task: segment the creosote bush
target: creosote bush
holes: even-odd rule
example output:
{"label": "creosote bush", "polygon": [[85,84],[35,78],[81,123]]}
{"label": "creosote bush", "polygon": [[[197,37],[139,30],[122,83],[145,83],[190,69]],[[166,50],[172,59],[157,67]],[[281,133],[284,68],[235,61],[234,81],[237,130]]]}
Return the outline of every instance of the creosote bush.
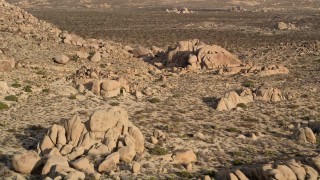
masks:
{"label": "creosote bush", "polygon": [[8,109],[9,108],[8,105],[2,102],[0,102],[0,110]]}
{"label": "creosote bush", "polygon": [[5,100],[10,101],[16,101],[17,102],[18,101],[18,97],[14,95],[8,95],[10,96],[6,96],[5,99]]}

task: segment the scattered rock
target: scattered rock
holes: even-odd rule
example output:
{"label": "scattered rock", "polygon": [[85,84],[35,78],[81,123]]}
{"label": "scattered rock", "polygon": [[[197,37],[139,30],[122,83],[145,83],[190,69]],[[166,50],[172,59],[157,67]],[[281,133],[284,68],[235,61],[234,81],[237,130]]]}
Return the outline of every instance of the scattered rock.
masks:
{"label": "scattered rock", "polygon": [[132,172],[135,174],[139,173],[140,171],[141,166],[139,162],[133,162],[132,168]]}
{"label": "scattered rock", "polygon": [[197,157],[196,156],[192,150],[177,150],[173,155],[174,162],[178,164],[182,164],[187,165],[190,163],[195,162],[197,161]]}
{"label": "scattered rock", "polygon": [[67,64],[68,60],[69,62],[69,57],[66,56],[62,54],[63,55],[58,55],[53,58],[54,60],[54,62],[61,64]]}
{"label": "scattered rock", "polygon": [[97,62],[101,61],[101,56],[100,52],[97,52],[89,59],[93,62]]}

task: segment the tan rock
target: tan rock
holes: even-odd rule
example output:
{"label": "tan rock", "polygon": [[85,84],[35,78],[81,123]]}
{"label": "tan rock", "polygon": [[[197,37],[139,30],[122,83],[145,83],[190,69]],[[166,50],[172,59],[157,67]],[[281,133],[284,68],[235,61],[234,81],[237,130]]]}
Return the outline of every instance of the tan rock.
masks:
{"label": "tan rock", "polygon": [[104,132],[110,129],[111,128],[115,127],[118,122],[128,123],[128,116],[126,112],[122,109],[118,107],[114,107],[107,110],[108,111],[102,110],[98,110],[94,112],[90,118],[89,122],[89,126],[91,131],[97,131]]}
{"label": "tan rock", "polygon": [[40,149],[43,154],[47,153],[49,151],[53,148],[55,147],[55,143],[54,145],[53,143],[48,135],[45,135],[43,140],[40,145]]}
{"label": "tan rock", "polygon": [[56,63],[63,64],[67,64],[68,60],[69,62],[69,57],[66,56],[62,54],[63,55],[58,55],[53,58]]}
{"label": "tan rock", "polygon": [[44,166],[42,170],[42,175],[47,175],[50,171],[53,166],[58,165],[63,166],[68,168],[69,166],[68,162],[66,157],[52,157],[48,159]]}
{"label": "tan rock", "polygon": [[52,157],[60,157],[63,155],[61,154],[59,149],[54,147],[55,148],[53,148],[49,151],[48,152],[45,157],[49,158],[48,159]]}
{"label": "tan rock", "polygon": [[249,180],[240,170],[236,170],[234,173],[238,178],[240,180]]}
{"label": "tan rock", "polygon": [[298,180],[302,180],[305,179],[306,175],[306,172],[304,168],[298,163],[293,159],[293,160],[288,161],[286,164],[295,174]]}
{"label": "tan rock", "polygon": [[12,165],[15,171],[25,174],[29,174],[38,168],[42,163],[40,156],[34,151],[28,151],[28,152],[21,154],[15,155],[12,159]]}
{"label": "tan rock", "polygon": [[231,173],[229,175],[229,179],[232,180],[239,180],[235,174]]}
{"label": "tan rock", "polygon": [[99,96],[100,96],[101,90],[101,85],[102,81],[100,80],[94,80],[92,83],[91,92],[96,95]]}
{"label": "tan rock", "polygon": [[295,174],[288,166],[284,165],[278,165],[277,168],[277,170],[282,171],[280,172],[284,175],[285,179],[290,180],[296,180],[296,176]]}
{"label": "tan rock", "polygon": [[190,163],[195,162],[197,161],[197,157],[196,156],[192,150],[179,150],[177,151],[173,154],[173,156],[174,162],[178,164],[182,164],[186,165]]}
{"label": "tan rock", "polygon": [[105,172],[109,172],[113,170],[116,170],[117,166],[117,165],[119,162],[120,158],[120,154],[117,152],[115,152],[110,155],[99,165],[98,170],[100,173]]}
{"label": "tan rock", "polygon": [[140,171],[141,166],[139,162],[133,162],[132,168],[132,172],[135,174],[139,173]]}
{"label": "tan rock", "polygon": [[132,161],[136,154],[136,152],[134,148],[129,146],[125,146],[121,148],[118,151],[120,155],[120,160],[126,163],[128,163],[132,162]]}
{"label": "tan rock", "polygon": [[64,126],[66,130],[66,137],[68,142],[70,142],[71,141],[73,146],[75,147],[81,144],[81,142],[85,133],[87,133],[86,127],[85,126],[82,122],[78,116],[75,116],[70,119],[71,120],[66,121],[65,126]]}
{"label": "tan rock", "polygon": [[137,127],[133,126],[130,129],[129,133],[133,138],[135,146],[135,151],[138,153],[143,153],[144,151],[144,143],[145,139],[143,135],[139,129]]}
{"label": "tan rock", "polygon": [[259,100],[269,102],[276,102],[285,100],[285,98],[281,91],[279,89],[275,88],[268,87],[262,86],[256,91],[255,95],[254,100]]}
{"label": "tan rock", "polygon": [[114,97],[119,95],[120,93],[120,83],[119,81],[111,80],[106,80],[102,82],[102,87],[101,85],[102,90],[106,91],[103,94],[104,97]]}
{"label": "tan rock", "polygon": [[1,55],[0,53],[0,72],[9,72],[13,70],[15,66],[15,60],[13,58],[9,58],[4,55]]}
{"label": "tan rock", "polygon": [[318,172],[313,168],[309,166],[305,165],[303,165],[301,166],[305,169],[306,173],[306,178],[307,176],[309,180],[317,180],[319,176]]}
{"label": "tan rock", "polygon": [[292,135],[291,134],[291,138],[302,144],[306,144],[307,142],[306,136],[304,128],[300,128],[300,126],[299,126],[295,128]]}
{"label": "tan rock", "polygon": [[72,167],[73,167],[77,170],[84,172],[90,175],[90,174],[94,174],[95,173],[94,168],[92,164],[90,162],[86,157],[81,157],[83,158],[80,158],[72,162],[71,163]]}
{"label": "tan rock", "polygon": [[312,130],[310,128],[306,127],[304,128],[306,139],[309,143],[315,144],[316,142],[316,137]]}
{"label": "tan rock", "polygon": [[213,46],[205,46],[199,50],[198,55],[198,60],[200,60],[204,65],[207,69],[219,69],[219,67],[224,67],[222,66],[229,67],[233,67],[240,66],[241,63],[242,62],[229,52],[221,47],[216,45],[211,45]]}
{"label": "tan rock", "polygon": [[150,50],[143,47],[139,47],[132,50],[132,52],[133,56],[138,58],[146,56],[152,55],[152,52]]}
{"label": "tan rock", "polygon": [[313,162],[318,171],[320,171],[320,155],[317,156],[313,158],[312,157],[312,162]]}
{"label": "tan rock", "polygon": [[98,52],[96,52],[90,59],[90,61],[94,62],[98,62],[101,61],[101,54]]}
{"label": "tan rock", "polygon": [[218,104],[216,110],[220,111],[229,110],[234,108],[238,106],[237,105],[241,103],[246,104],[253,101],[253,96],[249,94],[246,94],[242,96],[239,96],[235,91],[231,91],[233,92],[226,93],[224,97],[222,98],[221,99]]}
{"label": "tan rock", "polygon": [[83,155],[85,150],[82,146],[81,146],[74,148],[74,149],[71,153],[67,155],[68,159],[72,161],[73,160],[74,160],[79,157]]}
{"label": "tan rock", "polygon": [[73,146],[72,144],[68,144],[64,146],[63,146],[60,152],[63,156],[64,156],[72,152]]}
{"label": "tan rock", "polygon": [[157,144],[158,142],[157,137],[156,139],[153,135],[152,137],[151,135],[150,140],[152,144]]}

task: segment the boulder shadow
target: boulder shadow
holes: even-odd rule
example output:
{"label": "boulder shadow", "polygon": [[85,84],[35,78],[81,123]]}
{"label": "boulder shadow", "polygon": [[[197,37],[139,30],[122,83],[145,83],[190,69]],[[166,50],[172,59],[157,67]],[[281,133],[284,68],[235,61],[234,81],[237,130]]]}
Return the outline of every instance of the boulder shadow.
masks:
{"label": "boulder shadow", "polygon": [[218,105],[220,99],[215,97],[203,97],[202,100],[206,105],[212,108],[216,109],[216,108]]}
{"label": "boulder shadow", "polygon": [[16,139],[20,142],[20,144],[24,149],[29,150],[35,150],[37,149],[37,145],[43,138],[47,132],[47,128],[44,127],[40,125],[30,125],[24,129],[23,132],[17,132],[14,134]]}

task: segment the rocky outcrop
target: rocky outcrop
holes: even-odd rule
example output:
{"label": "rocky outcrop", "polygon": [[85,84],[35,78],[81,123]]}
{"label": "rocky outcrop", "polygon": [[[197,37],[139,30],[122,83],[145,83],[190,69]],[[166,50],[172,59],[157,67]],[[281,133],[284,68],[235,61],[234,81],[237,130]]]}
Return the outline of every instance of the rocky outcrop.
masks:
{"label": "rocky outcrop", "polygon": [[[95,161],[100,162],[97,167],[99,172],[108,172],[115,169],[120,160],[125,163],[130,163],[136,155],[144,152],[144,137],[140,130],[129,121],[127,113],[119,107],[114,107],[107,110],[98,110],[93,113],[88,121],[83,123],[78,116],[74,116],[63,125],[53,125],[48,131],[43,140],[39,145],[39,151],[45,164],[42,170],[42,174],[54,178],[57,173],[61,175],[60,171],[63,171],[64,177],[71,176],[78,176],[83,177],[83,173],[97,177],[101,176],[90,162]],[[26,153],[15,156],[12,161],[16,171],[23,173],[29,173],[33,170],[39,167],[39,163],[42,162],[38,154],[34,150]],[[69,167],[70,163],[73,168]]]}
{"label": "rocky outcrop", "polygon": [[[239,180],[258,179],[269,180],[273,179],[280,180],[285,180],[283,179],[291,180],[306,179],[315,180],[318,178],[318,174],[317,170],[312,167],[313,165],[303,164],[293,159],[287,161],[267,164],[261,165],[255,165],[255,167],[246,167],[229,172],[219,172],[215,179],[219,180],[226,179]],[[312,160],[314,161],[317,157]]]}
{"label": "rocky outcrop", "polygon": [[275,102],[286,100],[285,96],[283,94],[279,89],[266,86],[262,86],[260,87],[254,91],[253,91],[248,88],[238,95],[238,93],[234,91],[229,92],[224,95],[220,100],[216,108],[216,110],[221,111],[230,110],[235,108],[241,104],[247,104],[254,101]]}
{"label": "rocky outcrop", "polygon": [[299,124],[293,131],[291,138],[295,140],[299,143],[301,144],[305,144],[309,143],[311,144],[315,144],[317,140],[316,141],[316,137],[312,130],[308,127],[301,127]]}
{"label": "rocky outcrop", "polygon": [[295,24],[282,22],[279,22],[276,27],[278,30],[297,30],[298,29]]}
{"label": "rocky outcrop", "polygon": [[209,69],[218,69],[222,67],[233,67],[240,66],[241,61],[229,52],[221,47],[216,45],[206,45],[197,39],[193,40],[181,41],[177,43],[174,49],[168,51],[168,58],[166,62],[164,62],[167,66],[172,67],[184,67],[190,70],[200,69],[204,68]]}
{"label": "rocky outcrop", "polygon": [[234,91],[225,94],[225,95],[219,102],[216,109],[219,111],[229,110],[234,108],[238,106],[236,105],[243,103],[241,104],[246,104],[253,101],[253,95],[250,89],[247,89],[244,91],[239,95]]}
{"label": "rocky outcrop", "polygon": [[267,102],[277,102],[282,101],[286,99],[282,92],[279,89],[271,87],[264,86],[260,86],[262,87],[258,88],[254,94],[254,100],[259,100]]}

